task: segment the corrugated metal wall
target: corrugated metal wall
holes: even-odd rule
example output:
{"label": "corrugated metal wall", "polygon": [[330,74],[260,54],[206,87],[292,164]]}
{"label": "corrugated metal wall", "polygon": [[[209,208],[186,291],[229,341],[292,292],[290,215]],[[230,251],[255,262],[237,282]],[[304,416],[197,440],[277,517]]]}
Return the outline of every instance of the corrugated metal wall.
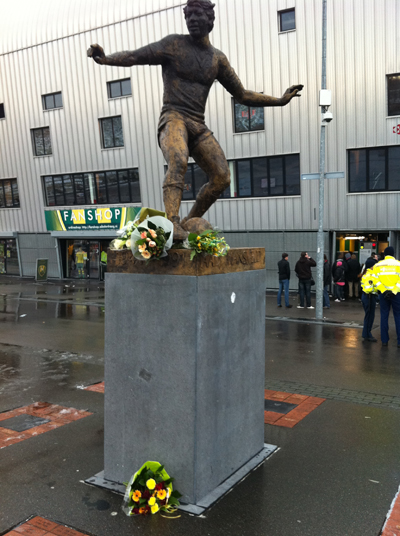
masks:
{"label": "corrugated metal wall", "polygon": [[[185,32],[181,1],[175,0],[91,0],[52,4],[49,0],[30,0],[25,9],[37,8],[33,17],[22,17],[19,29],[15,32],[16,11],[23,13],[24,0],[12,7],[7,27],[0,36],[0,100],[5,105],[6,119],[0,122],[0,178],[17,177],[21,196],[21,209],[0,209],[0,231],[45,232],[43,193],[40,176],[45,174],[139,166],[143,205],[162,209],[163,158],[157,144],[157,121],[162,99],[161,67],[120,68],[99,66],[86,57],[87,47],[94,42],[102,43],[107,53],[139,47],[171,33]],[[305,83],[304,95],[284,108],[265,109],[266,132],[233,134],[231,96],[217,83],[211,89],[206,119],[229,159],[300,152],[302,174],[318,170],[320,112],[318,105],[321,64],[321,0],[218,0],[212,43],[225,52],[247,88],[279,97],[290,84]],[[400,53],[397,45],[400,22],[400,2],[395,0],[328,0],[328,87],[332,88],[334,121],[327,128],[327,171],[346,171],[346,152],[348,148],[400,143],[400,137],[392,132],[400,118],[386,118],[386,74],[400,72]],[[314,209],[318,208],[318,181],[302,181],[300,197],[220,200],[206,216],[219,227],[228,230],[317,230],[317,222]],[[346,178],[326,181],[325,229],[380,230],[399,228],[400,193],[347,194]],[[125,148],[101,150],[98,121],[100,117],[122,114]],[[31,128],[50,126],[54,156],[32,157]],[[131,76],[133,97],[108,100],[106,82]],[[277,11],[296,7],[296,31],[278,33]],[[61,110],[42,111],[41,95],[62,90],[64,106]],[[184,201],[181,214],[187,215],[192,203]]]}
{"label": "corrugated metal wall", "polygon": [[[266,273],[267,277],[266,286],[267,289],[274,289],[278,288],[278,272],[277,263],[282,259],[282,253],[288,253],[291,270],[290,289],[297,290],[298,286],[298,280],[295,274],[294,269],[297,261],[299,260],[301,251],[307,251],[312,258],[316,261],[317,255],[317,232],[283,232],[243,232],[239,233],[231,232],[224,233],[226,239],[231,247],[264,247],[266,251]],[[329,253],[329,233],[324,233],[325,237],[325,251]],[[316,278],[316,268],[311,270]]]}

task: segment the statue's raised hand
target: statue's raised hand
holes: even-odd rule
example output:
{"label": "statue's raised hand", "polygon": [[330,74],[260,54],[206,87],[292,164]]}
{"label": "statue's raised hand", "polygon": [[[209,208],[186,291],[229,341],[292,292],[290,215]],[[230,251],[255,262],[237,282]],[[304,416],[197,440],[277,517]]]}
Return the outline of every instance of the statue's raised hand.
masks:
{"label": "statue's raised hand", "polygon": [[100,65],[104,63],[105,55],[103,48],[100,45],[96,44],[92,44],[88,50],[87,52],[87,56],[93,58],[94,61]]}
{"label": "statue's raised hand", "polygon": [[290,87],[285,91],[285,92],[281,99],[282,103],[282,105],[285,105],[289,103],[293,97],[298,97],[302,96],[298,93],[303,89],[304,85],[295,85]]}

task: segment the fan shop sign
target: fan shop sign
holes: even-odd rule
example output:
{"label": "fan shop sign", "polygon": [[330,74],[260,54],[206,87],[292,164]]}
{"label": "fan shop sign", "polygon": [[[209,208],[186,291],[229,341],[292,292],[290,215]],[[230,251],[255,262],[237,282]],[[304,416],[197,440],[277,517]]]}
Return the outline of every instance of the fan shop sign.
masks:
{"label": "fan shop sign", "polygon": [[129,221],[134,220],[140,209],[139,207],[113,207],[111,208],[106,207],[102,208],[79,209],[71,210],[63,210],[45,211],[47,231],[98,231],[117,230],[123,227]]}

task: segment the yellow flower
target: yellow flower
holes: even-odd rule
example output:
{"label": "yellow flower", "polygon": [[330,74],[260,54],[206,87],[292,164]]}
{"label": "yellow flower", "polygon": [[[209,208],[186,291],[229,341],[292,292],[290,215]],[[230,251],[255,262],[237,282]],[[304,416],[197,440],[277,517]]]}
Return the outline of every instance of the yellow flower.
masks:
{"label": "yellow flower", "polygon": [[144,514],[146,513],[146,509],[145,507],[141,507],[139,510],[139,514]]}
{"label": "yellow flower", "polygon": [[159,510],[159,506],[160,505],[156,504],[155,505],[151,507],[151,513],[154,514],[158,512]]}
{"label": "yellow flower", "polygon": [[151,497],[148,501],[149,506],[154,506],[156,503],[156,499],[153,495],[153,497]]}
{"label": "yellow flower", "polygon": [[200,241],[201,239],[201,237],[199,236],[197,236],[197,241]]}
{"label": "yellow flower", "polygon": [[132,499],[134,502],[138,502],[140,498],[142,495],[140,491],[138,490],[137,490],[133,493],[132,498]]}
{"label": "yellow flower", "polygon": [[151,478],[152,479],[147,480],[146,485],[149,490],[153,490],[155,488],[156,484],[155,480]]}
{"label": "yellow flower", "polygon": [[159,500],[164,500],[166,497],[167,493],[165,489],[163,489],[158,491],[157,496]]}

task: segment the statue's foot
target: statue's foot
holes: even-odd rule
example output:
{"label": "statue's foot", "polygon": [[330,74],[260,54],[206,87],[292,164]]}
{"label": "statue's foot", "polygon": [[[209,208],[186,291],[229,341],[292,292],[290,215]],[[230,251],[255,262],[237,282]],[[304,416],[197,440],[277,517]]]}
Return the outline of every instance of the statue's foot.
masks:
{"label": "statue's foot", "polygon": [[189,232],[182,228],[182,227],[179,223],[175,222],[173,222],[174,229],[173,234],[173,241],[176,242],[183,241],[188,237],[189,233]]}
{"label": "statue's foot", "polygon": [[182,228],[190,233],[200,233],[206,230],[214,229],[213,227],[208,221],[203,218],[194,217],[189,219],[184,217],[180,224]]}

